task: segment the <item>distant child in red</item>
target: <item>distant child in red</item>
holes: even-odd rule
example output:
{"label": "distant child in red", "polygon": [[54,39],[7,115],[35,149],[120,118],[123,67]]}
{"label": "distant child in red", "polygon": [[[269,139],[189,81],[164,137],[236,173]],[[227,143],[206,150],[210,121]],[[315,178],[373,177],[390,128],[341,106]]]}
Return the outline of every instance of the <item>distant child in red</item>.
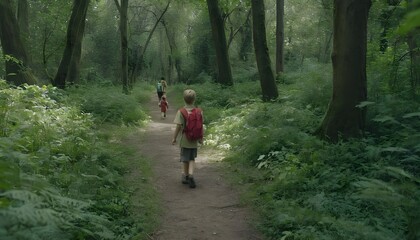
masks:
{"label": "distant child in red", "polygon": [[165,95],[163,95],[161,99],[160,104],[159,103],[161,110],[161,116],[162,118],[166,118],[166,112],[169,106]]}

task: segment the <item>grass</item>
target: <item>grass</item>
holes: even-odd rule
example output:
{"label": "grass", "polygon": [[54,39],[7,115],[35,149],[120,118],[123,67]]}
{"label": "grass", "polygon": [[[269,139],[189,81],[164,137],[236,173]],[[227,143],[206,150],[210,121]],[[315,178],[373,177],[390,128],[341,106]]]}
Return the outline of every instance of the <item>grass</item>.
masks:
{"label": "grass", "polygon": [[[420,147],[419,122],[420,103],[412,99],[399,97],[391,92],[384,94],[373,94],[376,102],[369,105],[368,132],[365,137],[332,144],[320,140],[311,134],[322,119],[329,97],[329,71],[316,72],[312,71],[283,75],[286,84],[279,85],[280,97],[276,102],[264,103],[259,99],[259,82],[244,81],[232,87],[224,87],[210,83],[188,86],[184,85],[170,86],[168,96],[171,108],[183,106],[182,93],[186,87],[197,91],[197,105],[204,109],[207,146],[219,148],[228,153],[225,163],[233,181],[244,187],[243,200],[252,206],[259,215],[256,225],[268,239],[414,239],[420,238],[419,186]],[[136,142],[127,143],[135,129],[143,126],[148,120],[145,104],[154,88],[150,85],[138,85],[130,96],[120,95],[120,89],[109,87],[91,86],[78,90],[65,92],[49,87],[28,86],[24,88],[11,89],[1,80],[0,90],[0,137],[0,236],[15,238],[46,237],[69,239],[147,239],[159,223],[158,215],[161,210],[156,203],[157,196],[149,183],[152,175],[147,159],[134,159]],[[139,188],[132,188],[134,181]],[[139,172],[127,172],[136,168]]]}
{"label": "grass", "polygon": [[131,217],[136,221],[137,231],[132,238],[136,240],[150,239],[150,237],[160,224],[160,218],[162,210],[160,207],[157,193],[155,188],[152,183],[153,175],[152,169],[150,165],[151,161],[141,156],[137,149],[141,141],[136,141],[142,133],[135,129],[128,128],[131,133],[123,134],[122,139],[123,139],[122,143],[126,146],[128,155],[123,163],[127,171],[125,178],[125,184],[131,193],[129,210],[132,215]]}
{"label": "grass", "polygon": [[[114,115],[113,121],[102,121],[106,111],[88,112],[85,106],[99,104],[98,109],[105,105],[93,97],[103,100],[103,96],[112,96],[112,90],[118,95],[120,89],[107,87],[91,86],[76,93],[71,91],[65,92],[49,86],[25,86],[21,88],[9,88],[4,81],[0,81],[0,113],[1,117],[0,147],[0,238],[27,239],[39,238],[68,239],[131,239],[135,236],[145,235],[155,227],[157,211],[155,199],[156,194],[152,188],[145,183],[138,190],[130,189],[124,177],[128,169],[132,169],[127,159],[132,159],[132,152],[123,146],[121,139],[148,119],[141,107],[142,103],[135,100],[146,99],[147,91],[127,96],[123,100],[116,98],[107,98],[108,103],[124,110],[121,115]],[[146,160],[136,162],[139,172],[139,179],[148,179],[151,173]],[[141,196],[141,212],[132,215],[133,204],[131,201],[133,192]],[[142,114],[130,115],[125,106],[135,107],[130,111],[138,111]],[[98,92],[105,93],[104,95],[94,95]],[[83,99],[92,99],[87,104]],[[125,112],[132,117],[127,119]]]}
{"label": "grass", "polygon": [[285,74],[288,84],[279,86],[280,96],[278,102],[264,103],[258,99],[258,92],[250,89],[259,88],[256,82],[237,84],[230,89],[210,84],[187,86],[196,90],[198,94],[198,103],[204,110],[208,129],[206,133],[206,144],[229,151],[225,161],[229,175],[237,185],[244,187],[244,201],[253,207],[259,215],[257,226],[268,239],[417,239],[420,235],[419,211],[416,206],[420,203],[418,157],[420,137],[418,115],[419,103],[413,100],[390,97],[392,93],[382,96],[383,100],[368,107],[370,114],[367,121],[369,132],[365,138],[342,141],[337,144],[331,144],[320,140],[311,134],[319,124],[324,114],[329,97],[325,92],[330,89],[328,71],[318,74],[309,71],[298,74]]}

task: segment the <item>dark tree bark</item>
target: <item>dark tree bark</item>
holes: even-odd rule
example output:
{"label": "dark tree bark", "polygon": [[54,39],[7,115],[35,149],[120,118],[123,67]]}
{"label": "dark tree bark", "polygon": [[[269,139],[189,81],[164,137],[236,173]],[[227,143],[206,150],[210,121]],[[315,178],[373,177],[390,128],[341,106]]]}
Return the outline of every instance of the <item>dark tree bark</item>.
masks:
{"label": "dark tree bark", "polygon": [[284,70],[284,0],[277,0],[276,5],[276,74],[282,73]]}
{"label": "dark tree bark", "polygon": [[416,29],[413,30],[413,31],[408,34],[407,39],[406,41],[409,49],[410,61],[410,78],[411,90],[413,95],[416,95],[416,90],[420,82],[420,32]]}
{"label": "dark tree bark", "polygon": [[12,0],[0,0],[0,36],[3,54],[10,56],[15,59],[10,59],[6,60],[6,81],[13,84],[17,85],[21,85],[25,83],[32,84],[36,82],[35,78],[28,67],[28,56],[21,38],[19,26],[12,9]]}
{"label": "dark tree bark", "polygon": [[[29,5],[27,0],[19,0],[18,3],[18,8],[17,17],[19,25],[21,39],[25,47],[25,49],[28,49],[29,45]],[[28,66],[32,65],[31,64],[31,60],[29,52],[27,52],[28,58]]]}
{"label": "dark tree bark", "polygon": [[334,0],[334,30],[332,60],[333,66],[333,94],[327,112],[321,125],[317,132],[322,138],[326,138],[334,142],[341,138],[345,139],[353,137],[358,137],[362,135],[364,131],[366,110],[356,106],[367,99],[366,61],[367,39],[367,27],[368,15],[371,4],[371,0]]}
{"label": "dark tree bark", "polygon": [[128,6],[128,0],[121,0],[121,4],[119,4],[118,0],[114,0],[116,4],[118,10],[120,14],[120,27],[121,49],[121,73],[122,89],[123,93],[128,94],[129,92],[128,70],[128,38],[127,34],[128,22],[127,18]]}
{"label": "dark tree bark", "polygon": [[262,97],[263,101],[269,101],[278,98],[278,90],[275,81],[274,75],[272,70],[271,61],[269,56],[266,38],[265,17],[265,10],[264,1],[258,0],[252,0],[251,3],[252,9],[253,31],[253,35],[254,47],[256,58],[262,92]]}
{"label": "dark tree bark", "polygon": [[[71,77],[79,76],[80,54],[79,52],[81,47],[85,25],[86,16],[89,3],[89,0],[74,0],[73,4],[72,13],[69,22],[67,30],[66,43],[65,49],[57,72],[52,84],[57,87],[63,89],[65,88],[67,82],[73,82],[78,81],[74,78],[70,79],[70,75]],[[77,71],[70,74],[70,71]]]}
{"label": "dark tree bark", "polygon": [[224,28],[224,24],[219,7],[218,0],[207,0],[207,2],[212,31],[213,40],[216,54],[218,71],[217,82],[223,85],[229,86],[234,84],[233,83],[231,68],[229,58],[225,32]]}
{"label": "dark tree bark", "polygon": [[80,81],[80,62],[82,50],[82,43],[80,42],[76,42],[74,48],[72,57],[70,61],[70,64],[68,72],[67,81],[65,81],[72,85]]}

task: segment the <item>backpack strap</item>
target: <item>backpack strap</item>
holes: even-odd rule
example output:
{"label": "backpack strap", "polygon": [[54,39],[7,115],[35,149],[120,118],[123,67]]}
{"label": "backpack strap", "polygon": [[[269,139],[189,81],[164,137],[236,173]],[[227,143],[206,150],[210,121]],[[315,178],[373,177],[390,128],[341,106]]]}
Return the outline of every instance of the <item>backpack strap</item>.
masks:
{"label": "backpack strap", "polygon": [[182,107],[184,108],[181,108],[179,109],[181,114],[182,114],[182,115],[184,119],[184,121],[185,125],[188,118],[188,110],[187,112],[186,108]]}
{"label": "backpack strap", "polygon": [[[187,112],[186,108],[182,107],[184,108],[181,108],[179,109],[185,121],[186,119],[187,121],[188,115],[188,110]],[[198,108],[192,108],[197,110],[195,111],[200,114],[201,114],[202,110],[201,109],[197,107]]]}

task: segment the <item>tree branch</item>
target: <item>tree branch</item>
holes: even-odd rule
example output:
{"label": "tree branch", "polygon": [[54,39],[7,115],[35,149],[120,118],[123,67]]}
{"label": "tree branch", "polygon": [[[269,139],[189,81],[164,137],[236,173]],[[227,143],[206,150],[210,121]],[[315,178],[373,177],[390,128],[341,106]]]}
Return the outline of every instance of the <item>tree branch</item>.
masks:
{"label": "tree branch", "polygon": [[121,7],[118,1],[119,0],[114,0],[114,1],[119,12],[121,15]]}

